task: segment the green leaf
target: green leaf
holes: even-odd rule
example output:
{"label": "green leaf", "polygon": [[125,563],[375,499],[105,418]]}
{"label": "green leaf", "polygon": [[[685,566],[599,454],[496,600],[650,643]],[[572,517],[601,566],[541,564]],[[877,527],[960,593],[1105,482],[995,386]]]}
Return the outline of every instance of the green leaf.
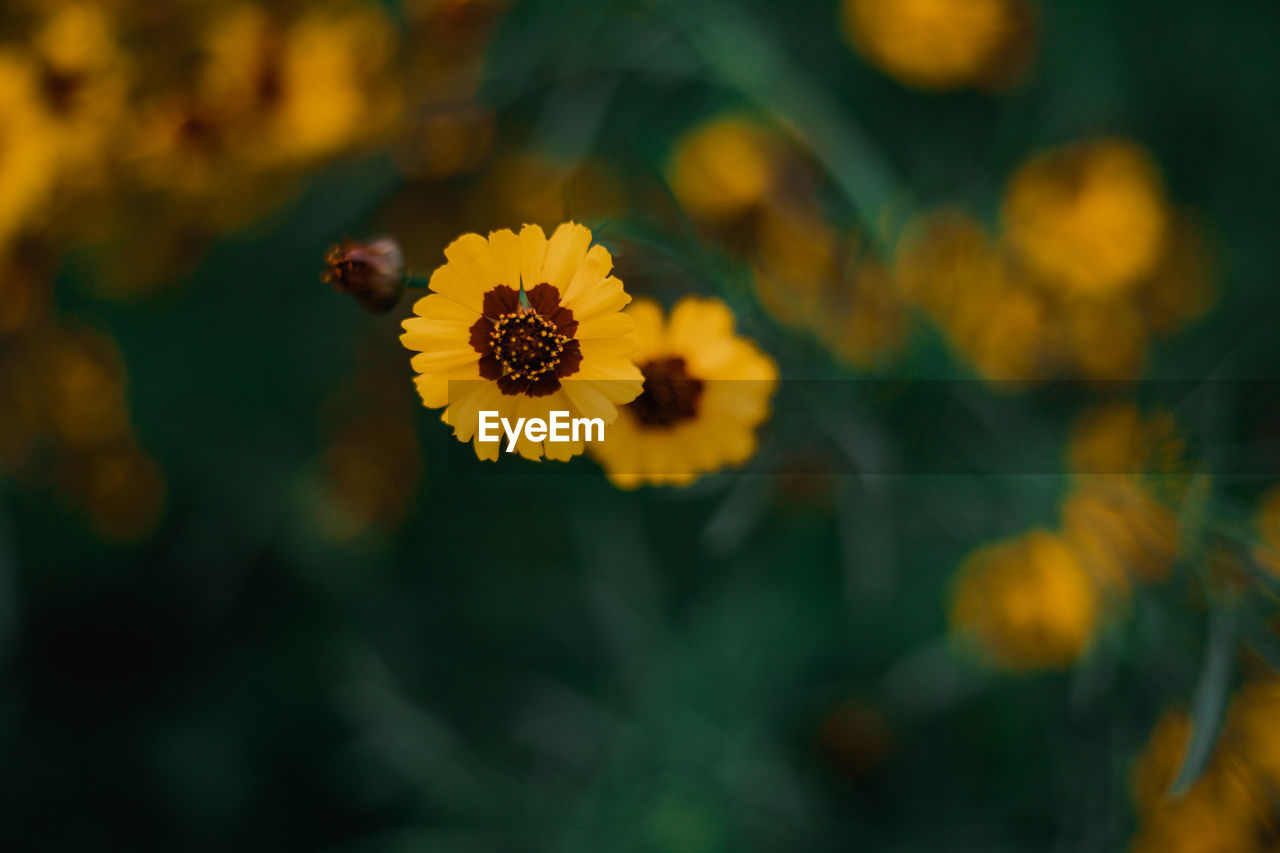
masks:
{"label": "green leaf", "polygon": [[1191,715],[1193,731],[1186,758],[1170,790],[1170,795],[1176,797],[1186,793],[1202,774],[1211,757],[1219,735],[1228,702],[1228,690],[1232,674],[1234,637],[1233,620],[1225,611],[1217,610],[1211,618],[1209,636],[1203,665],[1193,700]]}

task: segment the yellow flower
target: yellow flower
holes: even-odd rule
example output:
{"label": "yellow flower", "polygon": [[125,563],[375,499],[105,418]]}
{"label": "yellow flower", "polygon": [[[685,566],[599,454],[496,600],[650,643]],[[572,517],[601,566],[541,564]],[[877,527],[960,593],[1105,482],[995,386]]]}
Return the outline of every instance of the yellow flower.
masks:
{"label": "yellow flower", "polygon": [[54,139],[70,166],[67,177],[83,182],[101,179],[101,169],[107,165],[108,146],[114,141],[125,115],[128,80],[125,57],[113,30],[113,24],[102,7],[94,4],[73,2],[60,6],[44,23],[33,40],[38,76],[40,99],[54,134]]}
{"label": "yellow flower", "polygon": [[1086,410],[1072,426],[1068,439],[1067,460],[1071,472],[1087,479],[1097,475],[1119,475],[1137,481],[1172,499],[1180,497],[1189,476],[1186,441],[1172,415],[1162,409],[1144,415],[1133,403],[1121,401],[1097,406]]}
{"label": "yellow flower", "polygon": [[1145,152],[1133,143],[1120,140],[1103,140],[1073,145],[1034,156],[1014,173],[1006,190],[1002,213],[1006,237],[1013,248],[1046,281],[1067,294],[1102,298],[1131,290],[1155,268],[1164,248],[1169,217],[1158,173]]}
{"label": "yellow flower", "polygon": [[1263,791],[1252,771],[1247,752],[1242,752],[1229,723],[1207,767],[1188,792],[1176,798],[1169,796],[1169,791],[1185,759],[1192,732],[1191,720],[1182,710],[1164,713],[1154,727],[1146,745],[1133,764],[1130,776],[1130,788],[1142,826],[1130,849],[1136,851],[1180,851],[1212,853],[1231,853],[1256,849],[1257,831],[1266,814]]}
{"label": "yellow flower", "polygon": [[1000,665],[1014,671],[1066,667],[1079,658],[1090,645],[1098,623],[1099,602],[1097,589],[1062,538],[1043,530],[1034,530],[1024,535],[982,547],[969,556],[961,566],[952,604],[951,621],[954,630],[976,641],[982,650]]}
{"label": "yellow flower", "polygon": [[1051,322],[1053,308],[1045,294],[1030,283],[1022,269],[993,243],[982,228],[968,216],[960,211],[943,210],[914,219],[906,228],[896,251],[895,272],[902,292],[943,328],[955,349],[969,360],[983,377],[993,381],[1023,382],[1048,378],[1056,368],[1061,342]]}
{"label": "yellow flower", "polygon": [[675,305],[665,323],[661,308],[651,300],[639,300],[628,312],[634,319],[639,348],[634,357],[644,375],[644,392],[622,410],[616,422],[605,430],[604,441],[591,447],[613,484],[626,489],[644,485],[687,485],[702,475],[744,463],[756,451],[755,429],[768,417],[778,374],[775,363],[750,341],[735,334],[733,317],[726,305],[715,299],[687,296]]}
{"label": "yellow flower", "polygon": [[1073,425],[1069,436],[1067,456],[1069,466],[1073,472],[1085,474],[1135,474],[1142,470],[1149,451],[1149,429],[1138,406],[1128,402],[1116,402],[1091,408],[1081,415]]}
{"label": "yellow flower", "polygon": [[1140,829],[1129,847],[1130,853],[1250,853],[1260,851],[1258,827],[1251,822],[1239,820],[1234,814],[1222,810],[1218,804],[1204,797],[1189,794],[1167,808]]}
{"label": "yellow flower", "polygon": [[981,226],[965,213],[955,210],[941,210],[914,218],[904,230],[896,251],[895,274],[905,296],[922,309],[939,325],[949,328],[973,290],[983,287],[983,283],[1007,279],[1006,263]]}
{"label": "yellow flower", "polygon": [[0,52],[0,248],[22,228],[30,225],[52,192],[59,164],[54,146],[49,143],[50,128],[37,99],[35,69],[30,63],[12,53]]}
{"label": "yellow flower", "polygon": [[810,327],[820,315],[823,292],[839,274],[839,235],[814,211],[773,205],[762,208],[756,231],[756,257],[753,267],[755,291],[763,307],[782,324],[795,328]]}
{"label": "yellow flower", "polygon": [[837,358],[857,368],[870,369],[898,353],[906,337],[906,315],[905,306],[890,270],[876,258],[861,259],[837,281],[841,282],[829,301],[818,325],[819,338]]}
{"label": "yellow flower", "polygon": [[1280,729],[1276,728],[1280,716],[1280,679],[1270,677],[1244,685],[1233,702],[1228,721],[1228,732],[1240,754],[1246,758],[1251,768],[1263,781],[1270,791],[1280,793]]}
{"label": "yellow flower", "polygon": [[745,118],[729,116],[715,119],[689,132],[678,143],[668,168],[668,181],[677,200],[695,218],[711,224],[725,224],[749,212],[759,204],[771,187],[774,179],[774,156],[772,140],[760,126]]}
{"label": "yellow flower", "polygon": [[1168,578],[1178,548],[1179,528],[1177,517],[1132,479],[1123,477],[1097,477],[1075,490],[1064,504],[1062,510],[1064,535],[1081,563],[1099,583],[1122,594],[1127,592],[1132,579],[1144,582],[1158,582]]}
{"label": "yellow flower", "polygon": [[202,97],[219,114],[246,113],[259,124],[254,154],[268,165],[284,165],[327,157],[382,133],[399,112],[399,95],[389,87],[386,73],[396,44],[390,22],[374,7],[366,4],[347,11],[312,12],[287,27],[278,27],[263,9],[255,6],[238,7],[218,22],[208,35]]}
{"label": "yellow flower", "polygon": [[1149,338],[1148,327],[1139,310],[1127,299],[1117,298],[1105,300],[1072,300],[1060,308],[1064,329],[1065,345],[1076,372],[1080,377],[1109,381],[1136,379],[1142,374]]}
{"label": "yellow flower", "polygon": [[[895,274],[902,293],[944,329],[957,350],[989,379],[1034,380],[1066,373],[1088,379],[1117,380],[1137,378],[1143,370],[1151,335],[1172,330],[1205,310],[1212,297],[1203,245],[1188,225],[1173,221],[1170,233],[1144,248],[1143,237],[1119,225],[1121,214],[1104,208],[1120,205],[1097,175],[1091,190],[1084,178],[1067,176],[1067,161],[1082,172],[1089,170],[1075,161],[1124,158],[1100,144],[1037,166],[1028,166],[1014,179],[1006,205],[1006,240],[997,244],[973,218],[956,210],[934,211],[910,221],[896,249]],[[1154,269],[1118,267],[1131,251],[1149,259]],[[1061,198],[1043,188],[1057,180]],[[1154,223],[1137,216],[1135,228]],[[1079,192],[1082,202],[1065,198],[1065,194]],[[1159,198],[1153,216],[1164,216]]]}
{"label": "yellow flower", "polygon": [[763,307],[782,324],[810,332],[842,361],[862,369],[871,369],[898,352],[906,334],[905,305],[890,271],[856,234],[842,239],[815,211],[771,205],[761,210],[757,226],[757,257],[753,266],[755,291]]}
{"label": "yellow flower", "polygon": [[272,137],[277,150],[288,157],[301,159],[328,156],[352,144],[373,137],[388,125],[399,110],[399,98],[382,77],[396,45],[389,21],[367,3],[348,13],[335,15],[310,14],[289,29],[280,60],[280,99],[272,125]]}
{"label": "yellow flower", "polygon": [[923,89],[947,89],[968,86],[997,87],[1014,81],[1028,58],[1031,41],[1031,22],[1027,5],[1017,0],[845,0],[843,7],[846,36],[865,58],[904,84]]}
{"label": "yellow flower", "polygon": [[966,290],[947,330],[952,343],[973,365],[983,378],[996,382],[1022,383],[1043,380],[1054,374],[1059,341],[1051,321],[1052,308],[1040,293],[1020,285],[1006,270],[996,278],[974,283],[974,287]]}
{"label": "yellow flower", "polygon": [[[602,418],[607,426],[617,418],[617,405],[632,401],[640,393],[643,377],[629,357],[634,348],[632,319],[621,311],[631,301],[620,280],[610,276],[613,260],[604,246],[592,246],[589,229],[568,222],[558,227],[549,240],[539,226],[527,225],[517,234],[509,230],[461,236],[444,251],[448,262],[433,273],[429,286],[433,293],[419,300],[401,338],[406,348],[421,353],[412,359],[417,387],[427,408],[446,407],[442,417],[462,442],[473,442],[479,458],[497,460],[500,443],[478,441],[479,411],[496,411],[505,418],[547,418],[550,411],[569,411],[573,417]],[[531,442],[522,436],[516,450],[528,459],[567,459],[584,451],[583,442]]]}

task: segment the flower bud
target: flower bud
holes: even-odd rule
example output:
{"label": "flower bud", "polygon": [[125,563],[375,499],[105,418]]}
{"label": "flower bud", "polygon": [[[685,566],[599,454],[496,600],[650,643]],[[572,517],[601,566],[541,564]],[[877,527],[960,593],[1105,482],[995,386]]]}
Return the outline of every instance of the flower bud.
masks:
{"label": "flower bud", "polygon": [[379,314],[389,312],[398,304],[406,287],[403,254],[398,244],[390,238],[382,238],[366,243],[344,240],[341,246],[332,246],[325,255],[326,270],[321,279],[331,283],[337,291],[354,296],[368,311]]}

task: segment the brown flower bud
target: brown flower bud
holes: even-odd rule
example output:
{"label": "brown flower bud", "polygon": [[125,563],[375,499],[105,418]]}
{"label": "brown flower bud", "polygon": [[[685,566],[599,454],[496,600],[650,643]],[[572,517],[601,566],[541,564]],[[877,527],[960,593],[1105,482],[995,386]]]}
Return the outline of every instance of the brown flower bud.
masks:
{"label": "brown flower bud", "polygon": [[367,243],[345,240],[341,246],[332,246],[325,255],[326,270],[321,279],[331,283],[337,291],[354,296],[368,311],[379,314],[389,312],[398,304],[406,286],[403,254],[398,244],[390,238],[381,238]]}

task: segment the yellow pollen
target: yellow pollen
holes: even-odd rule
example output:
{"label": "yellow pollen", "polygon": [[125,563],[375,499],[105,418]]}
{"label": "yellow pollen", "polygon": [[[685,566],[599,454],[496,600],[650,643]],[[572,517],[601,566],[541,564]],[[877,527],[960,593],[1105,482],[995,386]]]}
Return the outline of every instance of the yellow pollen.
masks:
{"label": "yellow pollen", "polygon": [[517,380],[524,379],[535,380],[556,369],[561,362],[564,346],[573,338],[558,333],[554,323],[531,309],[523,307],[516,311],[505,314],[496,319],[490,337],[492,351],[502,368],[504,376]]}

